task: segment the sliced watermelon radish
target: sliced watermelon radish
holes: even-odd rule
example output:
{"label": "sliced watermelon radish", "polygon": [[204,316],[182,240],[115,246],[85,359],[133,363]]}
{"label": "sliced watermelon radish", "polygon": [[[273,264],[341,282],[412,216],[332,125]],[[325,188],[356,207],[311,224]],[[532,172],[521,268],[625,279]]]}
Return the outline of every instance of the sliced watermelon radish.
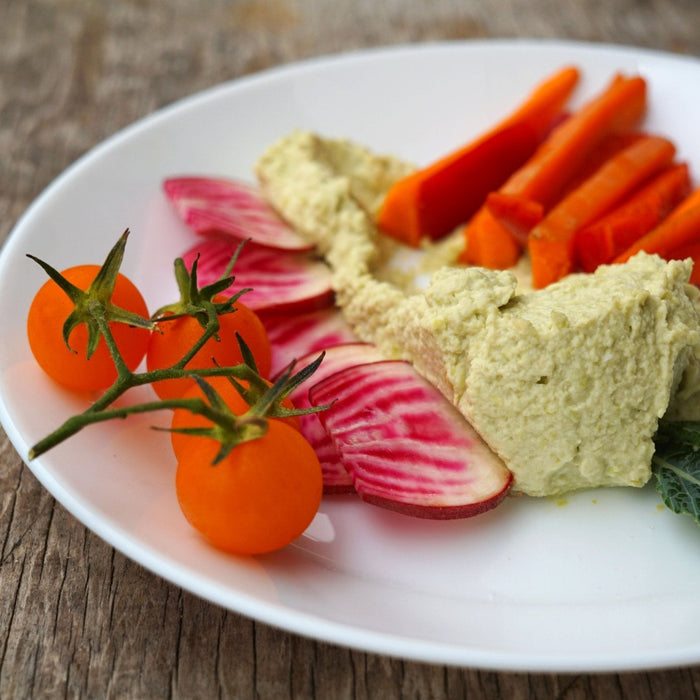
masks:
{"label": "sliced watermelon radish", "polygon": [[293,230],[274,210],[266,200],[259,188],[246,183],[226,179],[202,177],[173,177],[163,181],[163,189],[182,220],[198,234],[217,232],[229,234],[239,240],[251,239],[257,244],[285,250],[308,251],[314,247]]}
{"label": "sliced watermelon radish", "polygon": [[[305,253],[285,253],[248,242],[241,249],[233,271],[235,282],[230,291],[252,288],[240,301],[253,310],[279,314],[302,313],[327,307],[333,304],[334,296],[329,268],[321,261]],[[188,269],[199,253],[198,280],[201,286],[215,281],[223,275],[240,244],[234,239],[213,235],[202,236],[182,257]]]}
{"label": "sliced watermelon radish", "polygon": [[270,376],[275,376],[283,370],[294,360],[306,355],[315,354],[336,345],[355,342],[359,340],[339,310],[334,307],[330,307],[303,314],[291,314],[273,315],[261,312],[261,319],[269,337],[272,348],[272,364]]}
{"label": "sliced watermelon radish", "polygon": [[385,361],[368,365],[357,365],[332,374],[311,387],[308,394],[313,405],[333,405],[318,415],[337,449],[358,493],[364,501],[413,516],[436,519],[449,519],[470,517],[494,508],[505,498],[512,482],[512,475],[463,417],[442,394],[418,374],[409,363],[402,361]]}
{"label": "sliced watermelon radish", "polygon": [[[319,419],[319,413],[299,415],[301,431],[314,449],[321,464],[323,475],[324,494],[350,493],[354,491],[352,480],[345,467],[337,450]],[[296,408],[305,409],[311,407],[308,387],[339,371],[355,365],[377,362],[383,359],[376,347],[367,343],[347,343],[326,348],[326,353],[320,366],[308,381],[300,385],[289,396]],[[306,366],[316,359],[318,352],[313,352],[299,359],[297,366],[302,367]]]}

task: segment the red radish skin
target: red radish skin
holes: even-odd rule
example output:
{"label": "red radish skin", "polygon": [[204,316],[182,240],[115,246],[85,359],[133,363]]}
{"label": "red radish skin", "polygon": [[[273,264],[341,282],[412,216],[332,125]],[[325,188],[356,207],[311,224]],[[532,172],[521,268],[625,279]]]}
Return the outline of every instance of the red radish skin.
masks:
{"label": "red radish skin", "polygon": [[[335,446],[319,419],[318,414],[299,415],[301,432],[313,447],[319,459],[322,469],[324,494],[334,494],[351,493],[355,490],[350,477]],[[296,408],[303,409],[311,407],[308,383],[314,384],[335,373],[348,367],[382,361],[382,356],[373,344],[356,342],[358,343],[347,343],[328,347],[320,366],[309,381],[298,386],[289,397]],[[297,361],[297,366],[302,367],[308,365],[316,359],[319,353],[313,352]]]}
{"label": "red radish skin", "polygon": [[386,361],[351,367],[328,376],[308,390],[313,405],[333,405],[317,415],[331,437],[360,497],[367,502],[411,516],[443,520],[470,517],[483,513],[499,505],[507,495],[513,480],[511,473],[449,401],[404,361]]}
{"label": "red radish skin", "polygon": [[339,310],[333,307],[302,314],[293,314],[273,315],[260,312],[260,317],[267,332],[272,348],[272,357],[271,376],[275,376],[285,369],[296,358],[312,354],[316,356],[319,352],[340,344],[357,342],[359,340]]}
{"label": "red radish skin", "polygon": [[[232,273],[235,277],[235,284],[230,288],[231,292],[246,288],[252,288],[242,299],[246,306],[257,312],[280,313],[302,313],[331,306],[334,301],[330,270],[323,262],[305,253],[285,253],[249,242],[242,247]],[[203,237],[181,257],[189,268],[199,253],[198,278],[200,286],[208,284],[221,278],[240,244],[233,239],[212,235]]]}
{"label": "red radish skin", "polygon": [[314,246],[296,233],[271,207],[257,187],[238,181],[218,178],[200,177],[173,177],[163,181],[163,189],[182,221],[198,234],[217,232],[227,234],[239,240],[252,239],[256,244],[289,251],[309,251]]}

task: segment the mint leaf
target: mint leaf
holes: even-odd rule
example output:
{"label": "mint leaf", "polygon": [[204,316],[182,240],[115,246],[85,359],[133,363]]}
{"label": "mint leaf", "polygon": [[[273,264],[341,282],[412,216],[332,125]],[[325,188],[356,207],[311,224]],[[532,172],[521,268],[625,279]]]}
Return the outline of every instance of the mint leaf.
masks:
{"label": "mint leaf", "polygon": [[657,481],[656,487],[665,505],[675,513],[690,515],[699,526],[700,524],[700,423],[690,422],[669,422],[661,421],[655,440],[656,450],[652,460],[652,469]]}

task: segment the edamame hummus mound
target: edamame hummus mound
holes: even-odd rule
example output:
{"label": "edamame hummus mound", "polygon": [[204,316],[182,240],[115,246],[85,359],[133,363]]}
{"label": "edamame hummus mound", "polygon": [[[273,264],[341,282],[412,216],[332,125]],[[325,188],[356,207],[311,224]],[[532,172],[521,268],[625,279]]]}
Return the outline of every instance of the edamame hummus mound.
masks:
{"label": "edamame hummus mound", "polygon": [[667,261],[641,253],[624,265],[602,266],[593,274],[574,274],[542,290],[531,291],[514,272],[451,265],[451,240],[424,253],[419,272],[432,269],[428,283],[420,288],[413,285],[414,270],[408,277],[390,264],[402,251],[376,229],[375,216],[389,185],[412,170],[409,164],[373,153],[349,141],[323,138],[307,132],[295,132],[270,147],[257,163],[257,174],[270,202],[295,229],[315,243],[332,268],[338,304],[360,338],[377,345],[386,358],[408,360],[457,407],[514,474],[514,490],[534,496],[556,495],[596,486],[642,486],[650,479],[654,435],[661,416],[698,419],[700,333],[696,288],[688,285],[691,261]]}

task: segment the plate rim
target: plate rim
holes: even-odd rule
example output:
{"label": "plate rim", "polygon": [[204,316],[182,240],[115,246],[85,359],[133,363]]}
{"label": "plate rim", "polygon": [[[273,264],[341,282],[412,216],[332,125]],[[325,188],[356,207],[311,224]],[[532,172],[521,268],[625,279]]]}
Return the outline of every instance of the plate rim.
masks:
{"label": "plate rim", "polygon": [[[168,556],[144,543],[135,543],[129,534],[105,522],[93,522],[88,505],[74,499],[40,463],[29,464],[26,458],[27,443],[15,427],[4,398],[0,395],[0,421],[10,441],[24,463],[41,484],[74,517],[111,546],[149,571],[206,600],[290,633],[371,653],[393,656],[420,662],[506,671],[513,670],[533,672],[584,672],[645,670],[687,665],[700,661],[700,643],[681,650],[616,655],[610,659],[588,654],[575,659],[563,652],[560,658],[503,651],[497,652],[466,648],[461,645],[422,640],[358,628],[286,606],[274,606],[244,592],[232,591],[238,607],[231,607],[231,591],[226,592],[197,574],[197,584]],[[376,57],[401,56],[410,53],[451,50],[460,51],[487,47],[492,49],[517,47],[525,50],[574,48],[578,51],[651,57],[655,60],[686,61],[700,67],[699,57],[628,45],[548,38],[481,38],[466,40],[441,40],[354,49],[292,61],[213,85],[164,105],[127,125],[88,149],[46,185],[17,219],[0,248],[0,269],[4,268],[21,239],[21,232],[59,188],[85,166],[140,131],[151,128],[170,114],[193,108],[230,91],[326,66],[351,61],[370,61]]]}

